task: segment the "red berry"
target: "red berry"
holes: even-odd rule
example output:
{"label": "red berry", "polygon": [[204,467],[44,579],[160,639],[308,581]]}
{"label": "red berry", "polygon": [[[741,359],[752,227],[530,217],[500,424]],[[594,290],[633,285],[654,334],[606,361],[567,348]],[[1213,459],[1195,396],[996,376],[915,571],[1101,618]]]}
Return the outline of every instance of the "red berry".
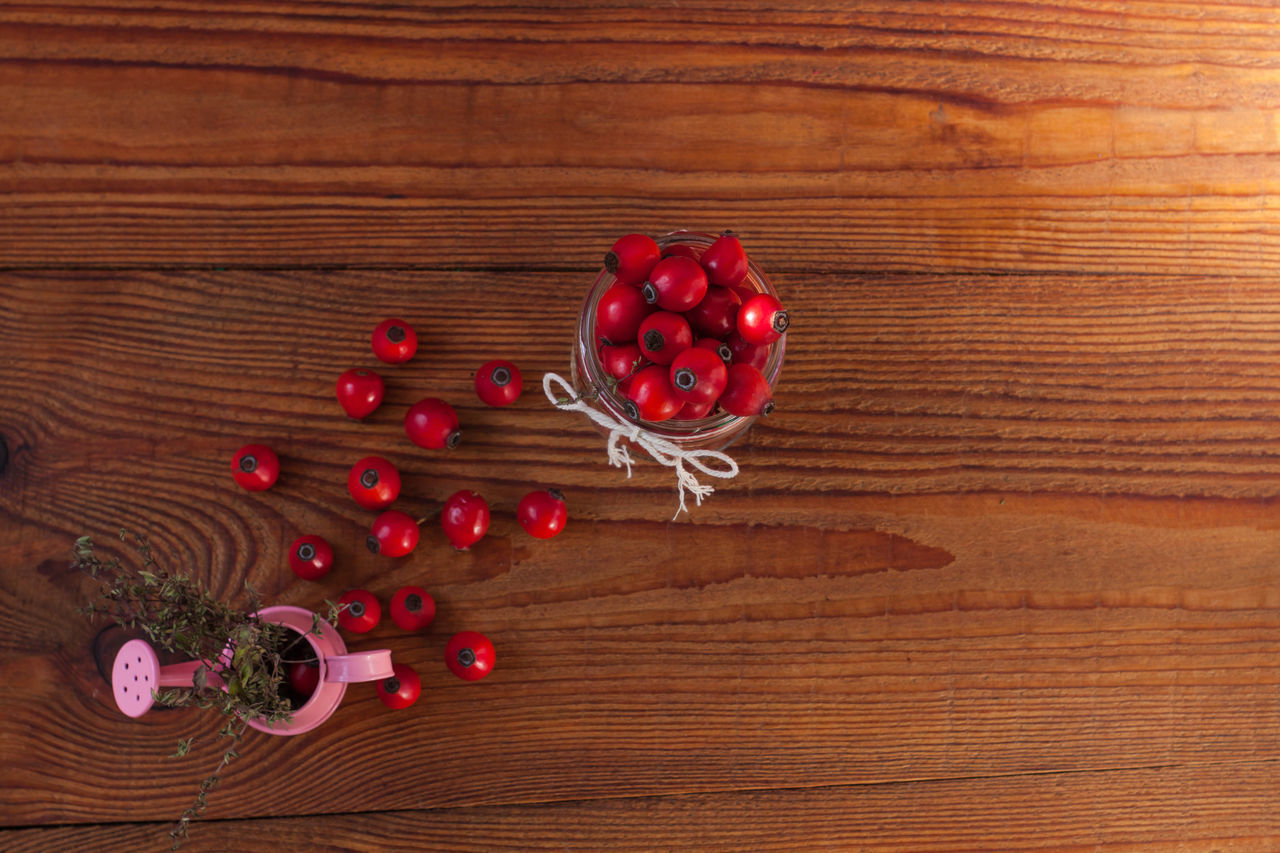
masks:
{"label": "red berry", "polygon": [[400,628],[407,631],[417,631],[427,626],[433,619],[437,609],[434,600],[423,588],[415,586],[406,586],[398,590],[391,599],[390,612],[393,622]]}
{"label": "red berry", "polygon": [[495,650],[490,640],[482,634],[474,631],[463,631],[456,634],[447,642],[445,650],[445,662],[450,671],[463,680],[472,681],[479,680],[491,672],[495,663]]}
{"label": "red berry", "polygon": [[342,593],[337,602],[341,609],[338,615],[339,626],[343,629],[355,633],[365,633],[373,629],[380,622],[381,612],[380,604],[371,592],[361,589],[355,589]]}
{"label": "red berry", "polygon": [[350,469],[347,482],[349,492],[358,505],[366,509],[375,510],[384,509],[392,504],[399,495],[401,487],[401,479],[395,467],[386,459],[376,456],[368,456],[357,461]]}
{"label": "red berry", "polygon": [[601,364],[606,374],[617,380],[621,381],[647,362],[642,355],[638,344],[632,342],[613,346],[609,345],[601,346],[599,354]]}
{"label": "red berry", "polygon": [[291,664],[286,672],[289,686],[301,697],[308,698],[312,695],[319,684],[319,668],[317,661],[298,661]]}
{"label": "red berry", "polygon": [[653,309],[645,301],[639,290],[629,284],[615,283],[606,290],[597,303],[595,336],[598,341],[603,340],[610,344],[624,343],[634,339],[641,323]]}
{"label": "red berry", "polygon": [[455,448],[461,439],[458,419],[454,409],[446,402],[437,398],[425,398],[412,406],[406,414],[404,423],[407,435],[418,446],[429,449]]}
{"label": "red berry", "polygon": [[662,253],[663,258],[675,256],[687,257],[698,262],[702,254],[702,250],[695,246],[684,243],[675,243],[668,246]]}
{"label": "red berry", "polygon": [[417,351],[417,336],[413,329],[401,320],[392,318],[383,321],[375,329],[372,336],[372,348],[374,353],[381,361],[391,364],[399,364],[410,360]]}
{"label": "red berry", "polygon": [[370,552],[393,558],[406,556],[414,550],[419,540],[419,525],[410,515],[398,510],[386,510],[375,519],[366,538],[366,546]]}
{"label": "red berry", "polygon": [[708,285],[706,274],[698,262],[685,257],[674,256],[662,260],[653,269],[640,291],[645,301],[650,304],[655,304],[662,310],[676,312],[686,311],[697,305],[705,295]]}
{"label": "red berry", "polygon": [[482,365],[475,375],[475,386],[476,392],[481,401],[491,406],[498,407],[510,405],[520,396],[522,389],[522,376],[516,365],[509,361],[497,359],[489,361]]}
{"label": "red berry", "polygon": [[698,334],[722,340],[736,329],[737,316],[741,303],[739,295],[730,288],[714,285],[709,286],[703,299],[685,314],[693,330]]}
{"label": "red berry", "polygon": [[480,495],[473,491],[462,490],[453,494],[445,503],[441,521],[444,532],[455,549],[466,550],[481,539],[487,531],[490,520],[490,513],[488,505]]}
{"label": "red berry", "polygon": [[629,234],[618,239],[604,258],[604,267],[622,283],[633,285],[644,281],[661,257],[657,243],[652,238],[642,234]]}
{"label": "red berry", "polygon": [[737,318],[737,330],[743,339],[750,343],[759,344],[766,344],[776,340],[787,330],[789,323],[789,315],[782,307],[778,300],[769,294],[760,293],[745,302],[740,308]]}
{"label": "red berry", "polygon": [[657,311],[650,315],[641,323],[637,336],[637,342],[643,355],[657,365],[669,365],[680,352],[692,346],[693,336],[688,323],[681,314],[663,311]]}
{"label": "red berry", "polygon": [[708,416],[715,407],[716,402],[714,400],[704,403],[686,402],[673,418],[676,420],[699,420]]}
{"label": "red berry", "polygon": [[669,370],[666,366],[655,364],[644,367],[632,377],[623,393],[624,398],[623,407],[628,417],[634,420],[641,419],[654,422],[660,422],[674,417],[683,405],[683,401],[676,395],[669,378]]}
{"label": "red berry", "polygon": [[517,508],[517,520],[525,531],[536,538],[543,539],[552,538],[562,530],[567,520],[567,510],[563,494],[555,489],[532,491],[520,501]]}
{"label": "red berry", "polygon": [[262,491],[268,489],[277,481],[279,474],[279,458],[268,446],[257,444],[248,444],[238,450],[231,461],[231,472],[236,483],[248,491]]}
{"label": "red berry", "polygon": [[774,407],[768,382],[759,370],[747,364],[735,364],[728,368],[726,386],[718,401],[719,405],[732,415],[743,417],[771,414]]}
{"label": "red berry", "polygon": [[700,261],[709,281],[713,284],[730,287],[740,284],[746,277],[748,270],[747,258],[739,240],[732,232],[727,231],[703,252]]}
{"label": "red berry", "polygon": [[717,354],[727,366],[732,360],[733,353],[729,346],[724,342],[715,338],[703,337],[695,340],[693,346],[696,348],[707,349]]}
{"label": "red berry", "polygon": [[331,570],[333,562],[333,550],[329,543],[318,535],[304,535],[295,540],[290,547],[289,564],[292,571],[300,578],[310,581],[320,580]]}
{"label": "red berry", "polygon": [[351,369],[342,373],[336,383],[335,390],[338,401],[347,415],[352,418],[359,420],[366,417],[378,408],[382,401],[384,392],[384,384],[382,378],[376,373],[363,369]]}
{"label": "red berry", "polygon": [[421,680],[415,670],[405,664],[393,663],[393,676],[377,682],[376,689],[380,700],[390,709],[402,709],[413,705],[421,694]]}
{"label": "red berry", "polygon": [[669,374],[674,393],[684,403],[714,403],[724,390],[727,382],[727,367],[719,355],[707,349],[691,347],[678,355],[669,367]]}
{"label": "red berry", "polygon": [[726,341],[726,346],[731,351],[731,364],[747,364],[763,371],[768,362],[770,349],[769,344],[753,344],[746,341],[735,331]]}

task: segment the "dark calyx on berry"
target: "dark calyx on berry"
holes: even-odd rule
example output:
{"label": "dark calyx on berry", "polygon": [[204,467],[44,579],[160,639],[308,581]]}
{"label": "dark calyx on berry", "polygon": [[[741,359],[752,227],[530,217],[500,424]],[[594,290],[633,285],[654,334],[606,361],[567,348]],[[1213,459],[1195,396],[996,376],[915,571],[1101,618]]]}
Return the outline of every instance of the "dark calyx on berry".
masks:
{"label": "dark calyx on berry", "polygon": [[774,313],[771,324],[774,331],[780,334],[784,333],[789,328],[789,314],[785,311],[778,311]]}
{"label": "dark calyx on berry", "polygon": [[658,293],[652,282],[646,281],[640,291],[647,304],[655,304],[658,299]]}
{"label": "dark calyx on berry", "polygon": [[404,341],[406,337],[406,333],[404,328],[400,326],[391,326],[386,333],[386,338],[393,343],[398,343]]}
{"label": "dark calyx on berry", "polygon": [[393,677],[386,679],[383,683],[384,691],[390,694],[394,694],[398,692],[400,688],[400,683],[398,679],[399,678]]}
{"label": "dark calyx on berry", "polygon": [[604,257],[604,268],[611,274],[616,274],[619,266],[619,256],[614,252],[609,250]]}
{"label": "dark calyx on berry", "polygon": [[722,343],[716,348],[715,352],[725,363],[727,365],[731,363],[733,355],[731,348],[726,344]]}
{"label": "dark calyx on berry", "polygon": [[464,667],[471,667],[476,662],[476,656],[474,652],[471,648],[463,648],[458,651],[457,656],[458,663]]}
{"label": "dark calyx on berry", "polygon": [[505,367],[500,366],[493,369],[491,376],[491,380],[496,387],[503,387],[509,384],[512,378],[510,371]]}
{"label": "dark calyx on berry", "polygon": [[565,499],[563,494],[559,489],[552,488],[547,491],[555,500],[559,501],[564,502]]}
{"label": "dark calyx on berry", "polygon": [[310,543],[303,543],[297,550],[297,556],[303,560],[310,560],[314,558],[316,554],[316,548]]}
{"label": "dark calyx on berry", "polygon": [[643,335],[643,341],[645,348],[651,352],[656,352],[661,350],[666,342],[661,332],[656,329],[650,329]]}
{"label": "dark calyx on berry", "polygon": [[376,536],[370,535],[366,537],[366,546],[371,553],[378,554],[380,551],[380,543]]}
{"label": "dark calyx on berry", "polygon": [[240,470],[247,472],[252,472],[256,470],[258,463],[256,457],[250,454],[247,454],[241,458],[239,464]]}
{"label": "dark calyx on berry", "polygon": [[347,605],[348,613],[352,616],[357,618],[363,616],[366,610],[365,604],[362,601],[356,600],[351,602]]}
{"label": "dark calyx on berry", "polygon": [[681,368],[676,371],[673,378],[675,387],[688,392],[697,386],[697,377],[695,372],[687,368]]}
{"label": "dark calyx on berry", "polygon": [[622,406],[627,417],[633,420],[639,420],[639,413],[638,408],[634,402],[630,400],[624,400]]}
{"label": "dark calyx on berry", "polygon": [[766,416],[772,413],[775,408],[775,403],[771,398],[762,408],[760,414]]}
{"label": "dark calyx on berry", "polygon": [[421,596],[414,594],[410,594],[405,599],[404,604],[406,609],[410,612],[417,612],[421,610],[423,602]]}
{"label": "dark calyx on berry", "polygon": [[455,430],[446,438],[446,447],[451,449],[457,447],[461,440],[461,430]]}
{"label": "dark calyx on berry", "polygon": [[379,476],[377,470],[372,468],[368,468],[363,471],[360,477],[360,481],[361,485],[367,488],[371,488],[375,486],[379,483]]}

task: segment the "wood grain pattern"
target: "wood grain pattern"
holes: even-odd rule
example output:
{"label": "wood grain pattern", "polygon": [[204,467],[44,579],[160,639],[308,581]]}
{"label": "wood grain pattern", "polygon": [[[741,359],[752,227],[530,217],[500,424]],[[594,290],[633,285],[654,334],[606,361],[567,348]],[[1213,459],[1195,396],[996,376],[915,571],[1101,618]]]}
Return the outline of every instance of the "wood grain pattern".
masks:
{"label": "wood grain pattern", "polygon": [[91,5],[45,2],[0,9],[0,188],[7,196],[0,233],[0,264],[13,266],[104,265],[345,265],[571,269],[623,232],[735,227],[781,270],[1057,271],[1270,274],[1280,258],[1277,222],[1277,10],[1258,3],[1121,3],[861,2],[790,8],[753,3],[457,6],[358,4],[221,4],[215,9],[115,1]]}
{"label": "wood grain pattern", "polygon": [[[132,722],[115,712],[89,652],[95,631],[71,616],[80,586],[65,568],[74,536],[125,524],[150,530],[162,560],[188,568],[230,597],[247,578],[272,601],[313,606],[358,583],[385,597],[406,582],[424,583],[441,603],[431,634],[414,639],[386,625],[355,645],[387,648],[424,674],[424,701],[395,715],[359,686],[328,725],[302,738],[253,737],[212,802],[217,818],[492,806],[438,816],[457,834],[474,813],[499,821],[477,844],[494,846],[537,813],[514,804],[591,800],[574,815],[612,808],[598,798],[636,797],[636,847],[670,815],[726,804],[723,832],[759,797],[781,847],[802,833],[783,816],[795,796],[802,816],[870,797],[886,815],[911,779],[954,785],[937,806],[962,822],[978,807],[972,835],[940,829],[936,849],[965,849],[1012,809],[1063,849],[1104,843],[1082,819],[1106,787],[1137,784],[1110,771],[1183,774],[1169,788],[1131,788],[1151,821],[1114,816],[1114,844],[1172,844],[1193,821],[1174,817],[1201,807],[1204,850],[1228,838],[1261,850],[1277,830],[1263,819],[1237,834],[1233,805],[1276,800],[1269,782],[1280,734],[1275,438],[1280,395],[1272,386],[1280,321],[1274,290],[1258,278],[1084,277],[777,276],[797,315],[776,412],[733,450],[744,471],[683,522],[668,522],[675,494],[656,464],[638,465],[633,480],[605,466],[602,438],[539,399],[536,377],[565,366],[584,275],[419,271],[17,272],[1,276],[0,429],[13,455],[0,481],[0,753],[7,767],[0,812],[6,827],[166,819],[178,813],[217,752],[212,722],[175,711]],[[478,488],[495,506],[492,533],[466,555],[429,530],[414,558],[391,564],[358,547],[366,519],[342,489],[348,464],[373,451],[405,470],[407,506],[428,515],[456,487]],[[388,403],[365,425],[345,420],[330,397],[333,377],[348,366],[368,364],[366,332],[384,314],[399,314],[428,332],[416,361],[389,371]],[[457,452],[429,454],[409,446],[398,425],[403,407],[429,392],[457,402],[467,436]],[[500,669],[476,686],[454,681],[438,662],[446,636],[465,627],[487,631],[499,641]],[[558,539],[535,543],[518,531],[512,508],[533,483],[564,487],[574,519]],[[225,460],[248,437],[272,442],[286,459],[281,484],[260,496],[235,491]],[[510,356],[527,370],[526,394],[512,410],[485,409],[471,396],[471,370],[492,355]],[[282,557],[293,536],[311,529],[331,535],[340,565],[326,584],[296,582]],[[14,844],[132,843],[128,827],[14,834]],[[849,821],[831,828],[851,845],[880,823]],[[828,793],[729,796],[729,791],[836,787]],[[164,756],[194,730],[193,756],[179,763]],[[1241,778],[1254,787],[1240,801],[1213,780]],[[1013,829],[983,849],[1025,849]],[[884,826],[908,850],[918,830]],[[1069,810],[1036,812],[1061,789]],[[548,832],[547,845],[601,838]]]}

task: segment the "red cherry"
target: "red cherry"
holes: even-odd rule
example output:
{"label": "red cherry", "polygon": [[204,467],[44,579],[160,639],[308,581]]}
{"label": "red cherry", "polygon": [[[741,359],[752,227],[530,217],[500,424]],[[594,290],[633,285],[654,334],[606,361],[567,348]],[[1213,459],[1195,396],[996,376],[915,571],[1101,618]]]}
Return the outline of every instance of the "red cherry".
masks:
{"label": "red cherry", "polygon": [[705,271],[709,281],[713,284],[729,287],[739,285],[746,277],[748,270],[747,258],[739,240],[731,231],[725,231],[722,236],[703,252],[700,262]]}
{"label": "red cherry", "polygon": [[700,420],[708,416],[716,406],[716,400],[703,403],[686,402],[676,414],[673,419],[678,420]]}
{"label": "red cherry", "polygon": [[405,556],[413,551],[419,540],[419,525],[410,515],[398,510],[386,510],[375,519],[366,540],[366,546],[370,552],[393,558]]}
{"label": "red cherry", "polygon": [[774,407],[768,382],[759,370],[747,364],[735,364],[728,368],[726,386],[718,401],[719,405],[732,415],[743,417],[771,414]]}
{"label": "red cherry", "polygon": [[724,390],[727,382],[727,368],[720,356],[708,349],[691,347],[678,355],[669,367],[669,376],[675,395],[684,403],[714,403]]}
{"label": "red cherry", "polygon": [[683,405],[683,401],[676,395],[669,378],[669,370],[666,366],[655,364],[643,368],[632,377],[625,389],[623,407],[628,417],[633,420],[641,419],[654,422],[660,422],[674,417]]}
{"label": "red cherry", "polygon": [[501,360],[491,360],[482,365],[475,375],[475,387],[478,397],[486,404],[496,407],[505,406],[515,402],[522,392],[522,376],[516,365],[509,361]]}
{"label": "red cherry", "polygon": [[693,336],[688,323],[681,314],[663,311],[657,311],[650,315],[641,323],[637,336],[637,342],[643,355],[656,364],[669,365],[680,352],[692,346]]}
{"label": "red cherry", "polygon": [[716,353],[724,362],[726,366],[732,362],[733,353],[729,346],[724,342],[715,338],[703,337],[695,340],[693,346],[696,348],[706,349]]}
{"label": "red cherry", "polygon": [[490,520],[490,513],[488,505],[482,497],[474,491],[460,490],[449,497],[444,506],[441,522],[444,532],[455,549],[466,550],[481,539],[487,531]]}
{"label": "red cherry", "polygon": [[423,588],[415,586],[405,586],[398,590],[391,599],[390,612],[393,622],[402,629],[408,631],[416,631],[427,626],[433,619],[437,609],[434,600]]}
{"label": "red cherry", "polygon": [[322,537],[315,535],[305,535],[296,539],[291,545],[288,559],[291,570],[301,579],[315,581],[324,577],[331,570],[333,563],[333,550],[329,543]]}
{"label": "red cherry", "polygon": [[629,284],[615,283],[609,287],[597,302],[595,336],[598,341],[603,339],[607,343],[624,343],[634,339],[641,323],[653,309],[645,301],[639,290]]}
{"label": "red cherry", "polygon": [[770,350],[769,344],[751,344],[744,339],[735,331],[726,341],[726,346],[731,351],[731,364],[747,364],[763,371],[768,362]]}
{"label": "red cherry", "polygon": [[638,344],[632,342],[613,346],[609,345],[601,346],[599,354],[601,364],[606,374],[617,380],[621,381],[647,363],[641,352]]}
{"label": "red cherry", "polygon": [[262,491],[268,489],[277,481],[279,474],[279,460],[274,451],[264,445],[258,444],[249,444],[240,448],[231,460],[231,472],[236,483],[245,489],[251,491]]}
{"label": "red cherry", "polygon": [[338,615],[339,627],[353,633],[365,633],[373,629],[379,622],[381,615],[381,607],[375,596],[370,591],[355,588],[344,593],[336,601],[341,608]]}
{"label": "red cherry", "polygon": [[766,344],[777,340],[789,327],[789,315],[782,307],[778,300],[769,294],[760,293],[745,302],[740,308],[737,318],[737,331],[746,342],[757,344]]}
{"label": "red cherry", "polygon": [[287,671],[287,678],[289,686],[301,697],[308,698],[313,694],[319,684],[319,667],[317,661],[298,661],[290,664]]}
{"label": "red cherry", "polygon": [[342,373],[337,380],[335,390],[338,401],[349,417],[360,420],[366,417],[378,408],[382,401],[384,392],[384,384],[382,378],[374,372],[363,369],[351,369]]}
{"label": "red cherry", "polygon": [[686,311],[697,305],[705,295],[708,285],[706,274],[698,262],[685,257],[674,256],[662,260],[653,269],[640,291],[645,301],[650,304],[655,304],[662,310],[676,312]]}
{"label": "red cherry", "polygon": [[380,700],[390,709],[401,709],[409,707],[418,700],[421,690],[421,679],[413,669],[405,664],[393,663],[393,676],[377,682],[376,689]]}
{"label": "red cherry", "polygon": [[417,348],[417,336],[413,329],[401,319],[392,318],[383,321],[374,330],[372,337],[372,348],[374,353],[381,361],[391,364],[398,364],[406,362],[412,358]]}
{"label": "red cherry", "polygon": [[525,531],[536,538],[545,539],[552,538],[562,530],[567,520],[567,510],[563,494],[555,489],[533,491],[520,500],[517,509],[517,520]]}
{"label": "red cherry", "polygon": [[458,419],[454,409],[446,402],[437,398],[425,398],[412,406],[406,414],[404,423],[407,435],[416,445],[429,449],[453,448],[457,446],[461,438]]}
{"label": "red cherry", "polygon": [[495,663],[495,650],[490,640],[482,634],[474,631],[462,631],[452,636],[445,646],[445,662],[450,671],[461,679],[469,681],[479,680],[491,672]]}
{"label": "red cherry", "polygon": [[401,487],[401,479],[395,467],[387,460],[378,456],[368,456],[357,461],[350,469],[347,482],[349,492],[358,505],[366,509],[375,510],[384,509],[392,504],[399,495]]}
{"label": "red cherry", "polygon": [[737,316],[741,303],[739,295],[730,288],[714,285],[708,287],[705,295],[702,300],[685,314],[693,330],[698,334],[722,340],[736,329]]}
{"label": "red cherry", "polygon": [[604,258],[605,269],[615,276],[619,282],[633,285],[644,281],[661,257],[658,245],[652,238],[642,234],[629,234],[618,239]]}

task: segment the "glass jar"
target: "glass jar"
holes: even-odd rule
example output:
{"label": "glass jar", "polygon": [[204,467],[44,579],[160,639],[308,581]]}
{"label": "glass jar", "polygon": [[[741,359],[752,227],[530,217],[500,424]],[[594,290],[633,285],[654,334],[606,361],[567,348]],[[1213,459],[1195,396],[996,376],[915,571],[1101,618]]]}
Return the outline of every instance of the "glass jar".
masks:
{"label": "glass jar", "polygon": [[[599,359],[595,327],[598,302],[616,278],[603,268],[591,286],[580,313],[571,360],[571,382],[578,397],[618,422],[636,425],[646,432],[670,442],[682,450],[722,450],[740,438],[758,416],[742,417],[719,411],[703,419],[653,422],[628,416],[622,399]],[[662,251],[677,243],[692,247],[700,254],[718,238],[714,235],[690,231],[675,231],[658,238],[656,242]],[[772,344],[763,373],[771,389],[775,386],[784,359],[786,334]],[[778,297],[767,275],[748,259],[748,273],[741,285],[759,292]],[[597,424],[602,435],[609,431]]]}

